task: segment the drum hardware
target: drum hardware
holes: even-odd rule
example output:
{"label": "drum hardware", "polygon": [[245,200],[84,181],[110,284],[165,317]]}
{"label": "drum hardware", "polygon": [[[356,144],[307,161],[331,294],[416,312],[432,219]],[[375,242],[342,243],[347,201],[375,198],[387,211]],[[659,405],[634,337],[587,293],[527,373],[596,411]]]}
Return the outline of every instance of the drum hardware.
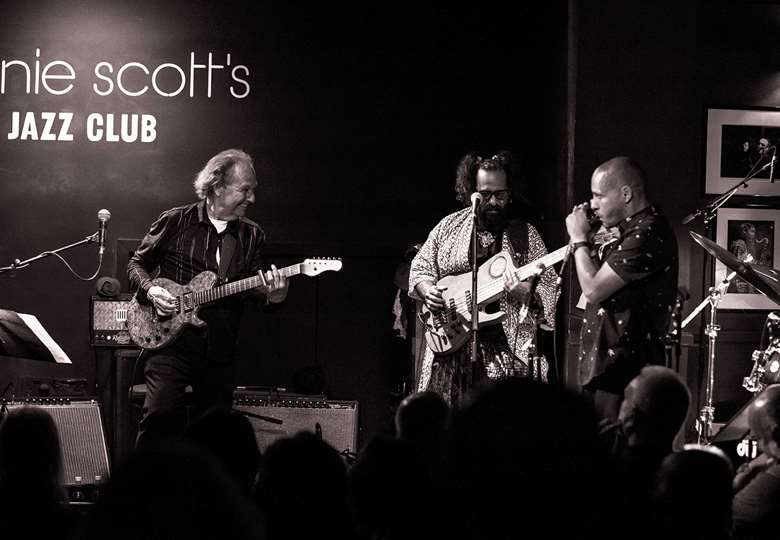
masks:
{"label": "drum hardware", "polygon": [[709,444],[713,436],[713,426],[715,410],[713,403],[713,396],[715,369],[715,359],[716,341],[720,326],[716,324],[717,307],[723,295],[726,291],[732,279],[736,276],[737,272],[731,272],[721,283],[709,289],[709,294],[688,316],[680,325],[680,329],[685,328],[690,321],[709,304],[710,308],[710,321],[705,328],[705,332],[708,337],[708,347],[707,380],[705,392],[705,403],[696,419],[697,443],[702,444]]}
{"label": "drum hardware", "polygon": [[[712,404],[712,394],[714,382],[714,355],[715,337],[719,328],[713,324],[717,301],[713,299],[716,289],[720,290],[719,294],[726,293],[723,285],[737,275],[780,306],[780,271],[753,263],[753,257],[749,255],[744,260],[740,260],[733,254],[711,240],[691,231],[691,237],[712,256],[732,271],[718,287],[711,288],[709,297],[683,322],[682,327],[709,302],[712,306],[711,324],[706,327],[706,334],[710,336],[707,372],[706,403],[697,421],[697,431],[699,435],[699,443],[709,444],[712,439],[712,422],[714,415],[714,408]],[[760,351],[754,366],[755,373],[745,378],[752,388],[765,383],[762,379],[768,368],[774,370],[775,381],[780,374],[780,338],[776,323],[780,321],[778,315],[770,315],[771,326],[770,331],[770,343],[776,345],[772,350]]]}
{"label": "drum hardware", "polygon": [[[753,366],[749,375],[743,379],[742,386],[747,390],[755,394],[762,391],[766,386],[780,382],[780,317],[774,311],[768,315],[764,330],[769,332],[769,343],[766,349],[760,349],[753,351],[751,358],[753,362]],[[761,343],[763,343],[763,334]]]}

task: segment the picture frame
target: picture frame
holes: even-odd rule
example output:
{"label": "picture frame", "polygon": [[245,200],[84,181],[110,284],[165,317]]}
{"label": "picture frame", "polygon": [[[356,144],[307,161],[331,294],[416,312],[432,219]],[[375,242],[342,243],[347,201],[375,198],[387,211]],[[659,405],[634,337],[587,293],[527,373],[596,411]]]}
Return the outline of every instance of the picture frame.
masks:
{"label": "picture frame", "polygon": [[[780,179],[770,183],[770,163],[780,142],[780,109],[756,107],[736,108],[724,108],[708,107],[706,114],[705,181],[705,194],[721,194],[729,190],[753,172],[759,171],[748,183],[748,187],[742,187],[735,193],[739,195],[757,195],[776,196],[780,195]],[[778,164],[773,178],[780,176],[780,164]]]}
{"label": "picture frame", "polygon": [[[716,243],[742,260],[746,252],[754,256],[753,263],[770,268],[780,265],[780,242],[777,236],[780,229],[780,209],[732,208],[723,208],[718,211],[716,234]],[[719,303],[718,307],[724,309],[747,310],[771,310],[777,308],[777,304],[748,283],[735,276]],[[721,283],[732,270],[715,259],[715,283]]]}

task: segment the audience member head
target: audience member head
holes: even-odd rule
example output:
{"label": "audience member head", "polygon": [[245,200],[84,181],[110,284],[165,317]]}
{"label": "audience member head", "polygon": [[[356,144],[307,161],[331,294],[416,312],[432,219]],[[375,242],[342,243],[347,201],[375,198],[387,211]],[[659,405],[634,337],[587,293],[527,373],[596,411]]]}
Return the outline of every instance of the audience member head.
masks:
{"label": "audience member head", "polygon": [[767,387],[750,405],[748,415],[750,428],[753,435],[758,439],[760,447],[764,453],[773,458],[780,459],[780,384],[774,384]]}
{"label": "audience member head", "polygon": [[409,441],[418,441],[440,436],[446,428],[449,422],[450,410],[448,404],[437,392],[426,391],[412,394],[408,396],[400,403],[395,416],[395,425],[398,438]]}
{"label": "audience member head", "polygon": [[687,444],[682,451],[669,454],[663,461],[658,471],[652,497],[657,537],[700,538],[722,539],[729,538],[732,520],[731,506],[733,497],[732,486],[733,469],[730,460],[723,451],[716,447],[693,444]]}
{"label": "audience member head", "polygon": [[690,393],[678,374],[671,369],[661,366],[646,366],[626,387],[618,418],[623,425],[630,446],[640,445],[671,449],[674,438],[685,420],[690,402]]}
{"label": "audience member head", "polygon": [[0,426],[0,484],[2,490],[15,493],[19,498],[32,495],[38,500],[41,496],[59,499],[62,495],[60,486],[62,465],[61,451],[57,428],[51,416],[42,408],[29,406],[10,409]]}
{"label": "audience member head", "polygon": [[241,493],[233,480],[228,477],[220,463],[209,453],[183,439],[155,446],[149,445],[135,452],[118,468],[101,493],[81,537],[85,540],[111,538],[117,540],[133,540],[139,538],[163,538],[167,540],[230,539],[263,538],[263,528],[259,514],[250,500]]}
{"label": "audience member head", "polygon": [[436,520],[430,520],[431,514],[437,514],[439,499],[435,494],[431,477],[421,465],[415,450],[407,441],[375,435],[360,451],[348,473],[359,538],[381,538],[387,540],[401,539],[434,538],[438,532]]}
{"label": "audience member head", "polygon": [[[256,492],[261,509],[265,514],[269,538],[276,539],[314,538],[318,537],[349,538],[353,529],[347,495],[347,471],[343,459],[335,449],[312,432],[303,431],[293,436],[278,439],[265,449]],[[300,514],[305,508],[305,515]]]}
{"label": "audience member head", "polygon": [[[454,414],[451,431],[449,470],[450,491],[457,500],[450,501],[461,515],[457,523],[468,529],[467,536],[489,538],[498,536],[510,526],[543,527],[552,536],[568,536],[592,518],[601,480],[597,479],[605,462],[597,444],[598,423],[594,409],[583,397],[567,389],[530,380],[513,378],[500,381],[478,391],[471,402]],[[574,509],[569,520],[560,520],[557,512],[563,507]],[[457,494],[480,494],[463,498]]]}
{"label": "audience member head", "polygon": [[189,426],[186,432],[186,437],[210,452],[223,464],[242,490],[247,494],[251,492],[257,474],[260,455],[251,423],[246,416],[238,412],[220,408],[215,408],[208,411]]}
{"label": "audience member head", "polygon": [[11,408],[0,425],[0,530],[5,538],[68,538],[76,526],[78,516],[66,504],[66,494],[63,484],[63,464],[58,430],[53,418],[45,408],[29,406]]}

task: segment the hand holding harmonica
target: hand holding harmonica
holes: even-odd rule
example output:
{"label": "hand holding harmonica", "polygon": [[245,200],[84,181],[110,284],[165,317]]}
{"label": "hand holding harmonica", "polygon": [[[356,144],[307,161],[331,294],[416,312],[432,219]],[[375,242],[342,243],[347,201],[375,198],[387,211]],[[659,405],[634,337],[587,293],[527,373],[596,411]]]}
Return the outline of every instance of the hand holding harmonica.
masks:
{"label": "hand holding harmonica", "polygon": [[574,206],[571,213],[566,218],[566,224],[567,232],[570,238],[570,243],[581,242],[588,242],[593,233],[600,225],[599,219],[592,210],[588,202],[585,202]]}

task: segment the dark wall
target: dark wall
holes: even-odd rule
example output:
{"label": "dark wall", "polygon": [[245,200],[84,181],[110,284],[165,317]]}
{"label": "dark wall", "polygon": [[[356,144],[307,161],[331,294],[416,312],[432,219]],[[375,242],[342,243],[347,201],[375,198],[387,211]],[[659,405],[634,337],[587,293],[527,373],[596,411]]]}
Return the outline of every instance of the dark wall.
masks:
{"label": "dark wall", "polygon": [[[191,179],[210,156],[226,147],[241,147],[254,156],[260,184],[257,201],[249,215],[265,228],[273,248],[269,259],[285,263],[310,255],[343,256],[344,271],[315,279],[301,278],[292,285],[289,305],[264,323],[260,314],[249,313],[243,350],[242,383],[291,387],[296,371],[312,364],[320,370],[332,398],[360,400],[365,431],[371,431],[386,423],[400,357],[392,329],[393,275],[407,245],[422,240],[435,222],[455,207],[451,184],[458,159],[470,149],[489,154],[506,147],[522,156],[529,199],[545,210],[534,219],[552,243],[562,239],[560,187],[565,85],[566,6],[562,2],[505,12],[499,4],[445,11],[427,5],[354,7],[269,5],[253,2],[46,2],[6,2],[0,28],[0,60],[33,62],[67,61],[76,72],[73,90],[61,96],[27,90],[18,70],[7,69],[7,82],[0,103],[0,192],[4,209],[0,223],[0,266],[79,240],[95,231],[98,208],[111,210],[109,252],[99,275],[121,275],[114,241],[119,238],[141,238],[160,211],[192,200]],[[89,345],[88,308],[95,281],[78,281],[56,259],[49,258],[24,269],[0,275],[0,307],[36,315],[74,361],[71,367],[8,359],[0,369],[3,380],[31,372],[95,379],[95,355]],[[151,91],[139,96],[96,94],[93,67],[102,60],[118,67],[136,61],[152,69],[167,62],[182,66],[189,84],[190,51],[198,64],[206,64],[211,51],[215,63],[247,66],[250,92],[243,100],[230,96],[229,89],[244,90],[225,70],[214,70],[210,98],[205,69],[195,69],[194,96],[162,97]],[[154,143],[86,141],[86,116],[92,112],[154,115],[157,124]],[[74,141],[8,140],[13,112],[72,112]],[[96,246],[80,246],[64,255],[80,274],[88,277],[96,268]],[[149,80],[138,68],[127,71],[128,89],[138,89]],[[179,86],[175,70],[165,69],[159,83],[170,92]],[[266,329],[253,333],[254,322]]]}

